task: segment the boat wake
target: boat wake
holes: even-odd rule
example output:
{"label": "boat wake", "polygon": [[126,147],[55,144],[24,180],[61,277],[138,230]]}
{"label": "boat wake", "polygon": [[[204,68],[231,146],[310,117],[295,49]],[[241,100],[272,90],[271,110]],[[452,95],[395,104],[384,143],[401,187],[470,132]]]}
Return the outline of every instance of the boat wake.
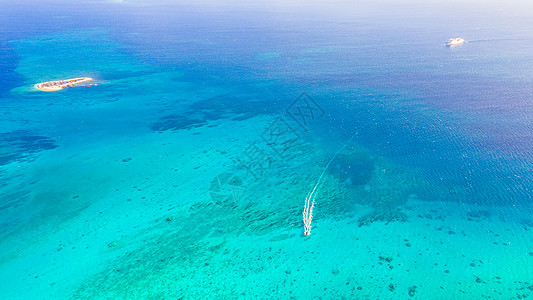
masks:
{"label": "boat wake", "polygon": [[471,43],[486,42],[505,41],[522,41],[533,40],[533,37],[515,37],[513,38],[496,38],[484,39],[470,40],[467,42]]}

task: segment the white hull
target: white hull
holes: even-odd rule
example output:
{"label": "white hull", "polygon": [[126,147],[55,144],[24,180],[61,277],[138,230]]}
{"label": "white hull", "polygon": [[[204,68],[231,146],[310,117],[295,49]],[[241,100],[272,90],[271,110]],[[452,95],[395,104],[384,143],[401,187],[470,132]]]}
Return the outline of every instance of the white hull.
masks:
{"label": "white hull", "polygon": [[460,45],[464,43],[464,39],[460,38],[454,38],[456,39],[451,39],[447,41],[446,45],[449,46],[453,46]]}

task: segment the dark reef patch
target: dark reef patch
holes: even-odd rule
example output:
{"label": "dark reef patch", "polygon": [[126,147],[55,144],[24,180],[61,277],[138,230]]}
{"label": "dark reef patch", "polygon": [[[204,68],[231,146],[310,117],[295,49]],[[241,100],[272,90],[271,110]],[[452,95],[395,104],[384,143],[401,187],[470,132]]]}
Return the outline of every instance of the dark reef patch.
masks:
{"label": "dark reef patch", "polygon": [[211,97],[195,102],[189,106],[185,113],[164,116],[150,126],[153,131],[161,131],[187,129],[205,126],[211,121],[226,119],[240,121],[248,119],[258,115],[280,113],[282,110],[275,100],[269,99],[265,96],[224,94]]}
{"label": "dark reef patch", "polygon": [[208,98],[207,99],[196,102],[190,106],[191,110],[197,113],[203,114],[207,120],[227,119],[228,118],[232,119],[237,117],[241,120],[245,120],[260,114],[277,113],[281,110],[278,107],[270,105],[268,99],[259,99],[248,96],[242,96],[227,94]]}
{"label": "dark reef patch", "polygon": [[402,207],[413,194],[417,187],[423,184],[422,178],[400,166],[390,164],[379,157],[372,155],[369,151],[354,144],[349,143],[343,150],[339,152],[332,162],[328,172],[338,178],[339,182],[344,186],[345,196],[351,203],[368,206],[372,209],[369,213],[360,217],[358,221],[358,226],[367,226],[375,222],[383,222],[386,224],[393,222],[406,222],[408,218],[406,214],[402,211]]}
{"label": "dark reef patch", "polygon": [[358,149],[349,145],[343,152],[338,154],[331,163],[330,172],[339,177],[339,181],[349,186],[358,186],[366,184],[371,179],[375,166],[369,152]]}
{"label": "dark reef patch", "polygon": [[380,221],[386,224],[393,222],[407,222],[407,215],[406,215],[398,209],[380,209],[376,208],[370,213],[363,216],[358,219],[358,227],[369,225],[374,222]]}
{"label": "dark reef patch", "polygon": [[[30,193],[29,191],[21,188],[21,189],[11,192],[6,192],[0,193],[0,199],[2,199],[2,202],[0,202],[0,211],[5,211],[5,210],[13,208],[23,204],[28,198],[29,200]],[[5,226],[1,228],[6,228]]]}
{"label": "dark reef patch", "polygon": [[174,115],[170,115],[160,118],[158,122],[153,123],[150,127],[153,131],[164,131],[171,130],[188,129],[202,126],[206,124],[206,121],[192,118],[188,118],[184,116]]}
{"label": "dark reef patch", "polygon": [[32,133],[23,129],[0,134],[0,165],[6,165],[14,161],[31,161],[35,156],[39,152],[56,148],[58,147],[54,140],[48,137],[30,134]]}

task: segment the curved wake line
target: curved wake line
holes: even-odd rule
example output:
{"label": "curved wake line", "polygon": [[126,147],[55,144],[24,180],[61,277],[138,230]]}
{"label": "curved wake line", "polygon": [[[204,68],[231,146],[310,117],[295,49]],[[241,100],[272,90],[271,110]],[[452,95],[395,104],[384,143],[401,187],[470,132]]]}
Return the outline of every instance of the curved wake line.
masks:
{"label": "curved wake line", "polygon": [[313,211],[315,203],[315,198],[314,200],[313,195],[320,183],[326,171],[334,160],[340,151],[341,151],[350,143],[354,136],[354,134],[342,147],[338,149],[323,170],[312,191],[306,199],[305,199],[303,215],[304,231],[304,235],[310,235],[311,231],[311,224],[313,216]]}

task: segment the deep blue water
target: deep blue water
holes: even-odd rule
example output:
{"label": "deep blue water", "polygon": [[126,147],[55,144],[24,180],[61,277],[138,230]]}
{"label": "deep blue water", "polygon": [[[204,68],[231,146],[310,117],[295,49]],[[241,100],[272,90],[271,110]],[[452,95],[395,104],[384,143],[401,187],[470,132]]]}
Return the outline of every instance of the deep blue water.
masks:
{"label": "deep blue water", "polygon": [[[0,288],[0,294],[11,298],[19,287],[31,286],[21,299],[43,296],[60,298],[123,297],[159,297],[164,291],[188,298],[221,297],[245,298],[254,295],[290,297],[338,297],[402,298],[412,295],[414,282],[427,277],[427,266],[448,264],[474,285],[462,288],[446,277],[418,287],[422,297],[445,297],[429,287],[440,287],[462,299],[487,295],[476,278],[489,281],[496,298],[531,290],[533,161],[533,22],[531,4],[496,5],[456,4],[316,4],[303,5],[248,3],[125,3],[40,1],[0,5],[0,203],[2,234],[1,278],[18,276],[13,288]],[[301,209],[305,195],[330,160],[323,194],[317,198],[317,232],[308,239],[301,236]],[[314,282],[303,283],[310,293],[285,285],[291,275],[316,271],[290,262],[315,260],[289,252],[305,244],[304,250],[331,257]],[[374,270],[374,264],[391,262],[378,254],[410,257],[406,231],[422,240],[431,264],[410,259],[396,275]],[[38,82],[83,76],[94,77],[99,86],[71,88],[49,94],[31,88]],[[236,195],[216,198],[212,187],[229,177],[245,191],[242,201],[217,208]],[[65,264],[80,255],[91,265],[96,257],[105,257],[94,271],[83,271],[83,261],[53,273],[55,261]],[[293,108],[308,98],[316,113],[302,125]],[[263,286],[247,294],[250,278],[274,278],[279,287]],[[349,238],[336,240],[343,235],[320,236],[333,221]],[[218,267],[235,271],[228,278],[240,278],[236,286],[228,287]],[[247,249],[267,262],[242,275],[252,263]],[[453,48],[443,45],[448,38],[462,36],[467,43]],[[494,267],[475,271],[460,269],[483,260]],[[465,250],[466,263],[440,244]],[[516,268],[513,277],[499,279],[506,264]],[[449,233],[439,244],[428,243],[443,230]],[[362,270],[346,276],[339,264]],[[280,123],[288,126],[284,133],[268,131]],[[361,255],[360,266],[352,266],[349,255]],[[76,277],[75,283],[66,284],[58,273]],[[213,288],[193,286],[203,280],[214,281]],[[87,248],[86,253],[65,253],[66,245],[73,249]],[[502,250],[492,245],[506,245],[507,257],[496,257]],[[363,252],[378,257],[378,262],[366,261]],[[145,287],[145,277],[158,283],[151,288]],[[268,269],[267,265],[282,265],[283,272]],[[175,269],[190,270],[186,275],[175,275]],[[115,271],[119,269],[132,270],[122,277]],[[175,280],[181,285],[174,290],[168,285]],[[371,238],[373,232],[381,239],[382,245]],[[452,241],[455,234],[462,234],[463,240]],[[33,263],[42,263],[42,268],[30,269]],[[339,249],[323,247],[336,242]],[[381,231],[380,225],[397,227]],[[50,254],[55,260],[39,260]]]}

